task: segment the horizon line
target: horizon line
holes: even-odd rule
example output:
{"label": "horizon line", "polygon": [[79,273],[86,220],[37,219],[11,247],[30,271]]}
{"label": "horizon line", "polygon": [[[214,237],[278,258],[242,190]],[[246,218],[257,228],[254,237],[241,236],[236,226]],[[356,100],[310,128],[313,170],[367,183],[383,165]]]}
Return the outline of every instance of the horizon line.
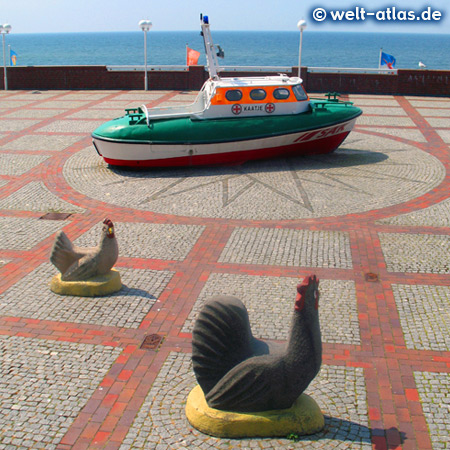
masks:
{"label": "horizon line", "polygon": [[[398,31],[385,31],[371,30],[367,31],[359,30],[341,30],[343,31],[335,30],[309,30],[305,33],[358,33],[397,34],[412,34],[445,35],[450,35],[450,32],[436,32],[416,31],[412,32]],[[9,36],[17,35],[36,34],[77,34],[100,33],[141,33],[141,30],[103,30],[99,31],[56,31],[38,32],[34,31],[30,32],[26,32],[10,33]],[[215,32],[259,32],[268,33],[275,32],[298,33],[298,30],[215,30]],[[190,29],[186,30],[153,30],[148,32],[152,34],[155,33],[164,32],[177,33],[194,32],[199,31],[196,29]]]}

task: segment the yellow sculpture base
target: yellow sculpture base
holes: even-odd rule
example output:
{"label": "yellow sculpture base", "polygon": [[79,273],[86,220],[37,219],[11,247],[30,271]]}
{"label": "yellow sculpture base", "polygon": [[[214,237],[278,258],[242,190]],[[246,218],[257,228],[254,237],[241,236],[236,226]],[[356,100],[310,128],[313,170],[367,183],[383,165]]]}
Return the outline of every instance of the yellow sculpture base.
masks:
{"label": "yellow sculpture base", "polygon": [[105,296],[119,291],[122,287],[120,275],[118,271],[113,269],[107,274],[93,277],[86,281],[61,281],[61,274],[55,275],[51,281],[50,289],[57,294],[62,295],[88,297]]}
{"label": "yellow sculpture base", "polygon": [[287,436],[291,434],[304,435],[314,434],[322,430],[324,426],[324,417],[317,403],[306,394],[302,394],[289,409],[250,413],[240,413],[223,411],[211,408],[207,405],[202,388],[198,384],[189,394],[185,410],[187,418],[192,426],[205,434],[225,438],[242,438]]}

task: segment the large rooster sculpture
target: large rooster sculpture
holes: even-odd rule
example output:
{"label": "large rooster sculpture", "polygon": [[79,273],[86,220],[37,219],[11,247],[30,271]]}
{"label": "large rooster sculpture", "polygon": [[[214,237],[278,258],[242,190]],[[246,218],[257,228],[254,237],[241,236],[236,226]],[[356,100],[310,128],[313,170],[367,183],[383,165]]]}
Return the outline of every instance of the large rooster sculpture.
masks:
{"label": "large rooster sculpture", "polygon": [[51,252],[50,261],[61,271],[61,281],[85,281],[98,275],[104,275],[108,273],[117,261],[118,255],[118,246],[114,231],[114,226],[111,220],[105,219],[103,223],[102,231],[100,241],[97,247],[87,248],[76,247],[62,230],[58,233]]}
{"label": "large rooster sculpture", "polygon": [[318,309],[318,279],[314,275],[304,279],[297,287],[297,294],[289,339],[286,345],[267,343],[252,336],[247,310],[241,301],[234,297],[214,297],[206,302],[195,324],[193,332],[193,367],[197,380],[203,391],[208,405],[212,408],[228,411],[245,412],[256,412],[290,408],[307,387],[319,371],[322,358],[322,349]]}

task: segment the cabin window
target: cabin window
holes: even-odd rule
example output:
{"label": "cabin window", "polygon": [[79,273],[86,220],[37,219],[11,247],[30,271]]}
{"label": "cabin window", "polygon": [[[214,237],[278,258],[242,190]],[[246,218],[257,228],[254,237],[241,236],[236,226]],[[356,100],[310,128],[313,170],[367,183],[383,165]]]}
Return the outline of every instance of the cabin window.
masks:
{"label": "cabin window", "polygon": [[292,88],[297,101],[300,101],[307,100],[307,95],[302,86],[302,85],[299,84],[294,86]]}
{"label": "cabin window", "polygon": [[274,90],[273,95],[275,99],[280,100],[288,99],[290,95],[290,91],[288,89],[284,88],[278,88]]}
{"label": "cabin window", "polygon": [[252,89],[250,93],[250,98],[257,101],[264,100],[266,97],[266,91],[263,89]]}
{"label": "cabin window", "polygon": [[234,101],[232,102],[238,101],[242,99],[242,92],[239,90],[228,90],[225,95],[227,100],[230,101]]}

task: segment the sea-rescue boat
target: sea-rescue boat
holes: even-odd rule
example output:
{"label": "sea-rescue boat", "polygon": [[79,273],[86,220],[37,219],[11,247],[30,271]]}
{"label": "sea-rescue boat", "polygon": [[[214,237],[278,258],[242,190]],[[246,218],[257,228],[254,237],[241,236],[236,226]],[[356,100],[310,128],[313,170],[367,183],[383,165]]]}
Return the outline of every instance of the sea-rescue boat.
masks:
{"label": "sea-rescue boat", "polygon": [[127,109],[124,116],[107,122],[96,129],[92,135],[95,148],[107,163],[114,166],[159,167],[238,163],[256,159],[307,154],[323,154],[332,152],[338,148],[352,129],[357,118],[363,112],[350,102],[340,101],[336,95],[328,95],[328,99],[311,99],[304,90],[301,79],[281,74],[276,76],[222,78],[210,30],[208,16],[201,16],[201,25],[210,77],[205,83],[192,104],[178,107],[156,107],[148,109],[145,105],[132,109]]}

